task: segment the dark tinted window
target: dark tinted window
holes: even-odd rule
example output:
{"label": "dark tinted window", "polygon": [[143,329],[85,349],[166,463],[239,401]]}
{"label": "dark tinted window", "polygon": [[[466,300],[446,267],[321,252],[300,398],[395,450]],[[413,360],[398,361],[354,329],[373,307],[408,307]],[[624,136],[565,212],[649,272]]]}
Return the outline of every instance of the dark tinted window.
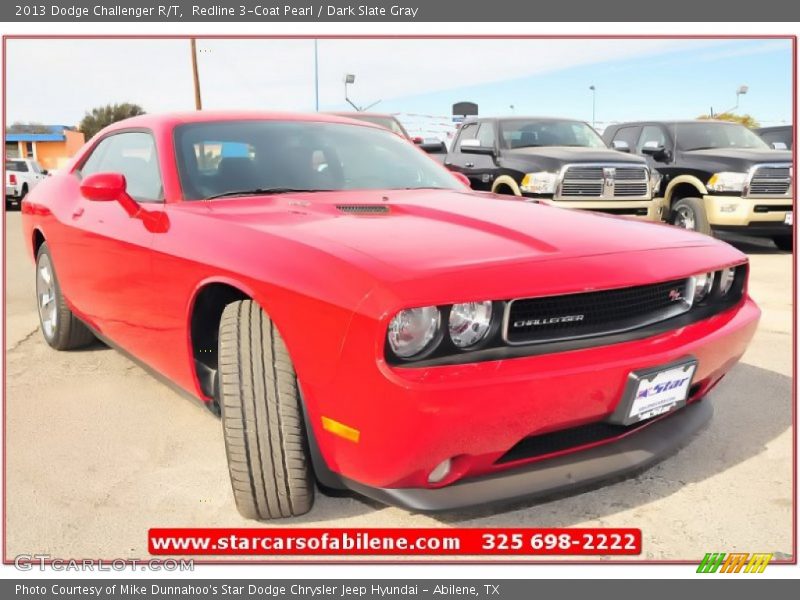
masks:
{"label": "dark tinted window", "polygon": [[477,136],[481,146],[488,147],[495,147],[495,131],[494,124],[490,121],[485,121],[480,126]]}
{"label": "dark tinted window", "polygon": [[678,148],[684,151],[725,148],[740,148],[765,149],[770,147],[760,137],[742,125],[716,122],[708,122],[698,121],[693,123],[679,123],[673,126],[675,130],[674,136]]}
{"label": "dark tinted window", "polygon": [[406,140],[385,130],[354,125],[308,121],[264,121],[228,121],[191,124],[178,127],[175,133],[178,168],[184,195],[190,199],[205,199],[220,195],[284,189],[311,191],[336,190],[432,188],[458,189],[458,184],[451,174],[433,162]]}
{"label": "dark tinted window", "polygon": [[632,152],[635,148],[639,137],[640,126],[626,126],[624,127],[620,127],[615,133],[613,137],[613,141],[623,141],[627,143]]}
{"label": "dark tinted window", "polygon": [[664,131],[661,126],[655,125],[646,125],[642,128],[642,132],[636,146],[636,153],[641,153],[643,147],[647,144],[651,146],[654,145],[664,147],[666,147],[667,143],[666,137]]}
{"label": "dark tinted window", "polygon": [[782,143],[786,145],[787,149],[792,149],[792,133],[791,129],[779,129],[777,130],[766,131],[760,133],[760,137],[766,142],[771,145],[775,143]]}
{"label": "dark tinted window", "polygon": [[608,147],[595,130],[584,122],[575,121],[508,119],[500,122],[501,139],[507,148],[515,148],[549,146],[568,146],[602,148]]}
{"label": "dark tinted window", "polygon": [[27,172],[29,171],[27,163],[23,161],[5,161],[5,171],[22,172]]}
{"label": "dark tinted window", "polygon": [[460,146],[463,141],[469,139],[476,139],[477,134],[478,130],[478,123],[469,123],[463,126],[462,126],[460,130],[457,144],[460,151]]}

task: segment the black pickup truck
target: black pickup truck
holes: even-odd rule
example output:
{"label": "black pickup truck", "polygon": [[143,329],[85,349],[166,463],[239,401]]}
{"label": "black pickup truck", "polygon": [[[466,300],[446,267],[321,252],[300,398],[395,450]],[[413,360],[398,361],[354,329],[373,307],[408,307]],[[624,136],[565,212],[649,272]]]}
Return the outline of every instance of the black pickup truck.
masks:
{"label": "black pickup truck", "polygon": [[790,152],[773,149],[757,135],[742,125],[721,121],[699,120],[695,121],[653,121],[616,124],[605,129],[604,140],[620,150],[645,156],[652,167],[662,173],[662,183],[659,191],[669,208],[669,221],[675,225],[709,234],[715,231],[733,231],[771,238],[780,249],[791,251],[793,244],[792,156]]}
{"label": "black pickup truck", "polygon": [[649,168],[644,158],[622,154],[609,148],[600,136],[585,122],[565,119],[530,117],[508,117],[504,118],[476,118],[465,121],[444,161],[445,167],[469,177],[473,189],[538,199],[558,206],[632,216],[655,221],[662,220],[664,208],[660,200],[654,200],[653,189],[658,186],[659,176]]}

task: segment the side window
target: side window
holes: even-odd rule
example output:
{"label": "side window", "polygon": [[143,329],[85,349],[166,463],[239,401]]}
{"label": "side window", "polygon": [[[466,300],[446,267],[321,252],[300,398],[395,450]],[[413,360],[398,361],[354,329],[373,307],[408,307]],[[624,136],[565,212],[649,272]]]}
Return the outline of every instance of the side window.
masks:
{"label": "side window", "polygon": [[461,143],[465,140],[470,139],[475,139],[477,134],[478,127],[478,123],[469,123],[461,128],[460,134],[458,140],[458,148],[460,152]]}
{"label": "side window", "polygon": [[631,150],[632,151],[636,148],[639,136],[640,126],[628,126],[619,128],[615,133],[612,141],[621,141],[626,142]]}
{"label": "side window", "polygon": [[487,121],[482,123],[477,134],[477,138],[479,141],[481,146],[488,147],[494,147],[495,143],[495,129],[492,122]]}
{"label": "side window", "polygon": [[139,132],[115,134],[101,141],[84,164],[80,171],[83,176],[99,172],[114,172],[123,174],[126,178],[128,194],[136,200],[144,202],[156,202],[162,200],[162,186],[153,139],[150,134]]}
{"label": "side window", "polygon": [[640,154],[642,149],[647,142],[655,143],[660,146],[666,146],[666,138],[663,129],[657,125],[645,125],[642,130],[642,132],[636,147],[636,153]]}
{"label": "side window", "polygon": [[34,162],[31,162],[31,169],[34,173],[39,174],[41,173],[38,163]]}

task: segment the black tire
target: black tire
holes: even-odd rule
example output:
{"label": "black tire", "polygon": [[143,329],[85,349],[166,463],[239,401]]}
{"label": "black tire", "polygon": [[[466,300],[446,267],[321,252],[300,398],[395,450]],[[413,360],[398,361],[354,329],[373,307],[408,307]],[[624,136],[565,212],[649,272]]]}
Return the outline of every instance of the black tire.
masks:
{"label": "black tire", "polygon": [[774,243],[778,249],[785,251],[792,252],[793,250],[793,239],[792,235],[785,235],[781,236],[776,236],[772,238]]}
{"label": "black tire", "polygon": [[21,191],[21,193],[18,201],[19,201],[20,205],[22,204],[21,203],[27,195],[28,193],[28,188],[27,184],[23,184]]}
{"label": "black tire", "polygon": [[[84,347],[94,342],[96,338],[86,325],[75,316],[67,305],[61,292],[47,243],[45,241],[38,250],[36,261],[36,287],[37,305],[42,333],[47,343],[53,348],[59,350],[69,350]],[[49,272],[50,282],[45,281],[45,268]]]}
{"label": "black tire", "polygon": [[256,519],[272,519],[302,515],[310,510],[314,501],[314,481],[308,453],[296,375],[285,345],[275,325],[254,301],[244,300],[227,305],[223,313],[219,330],[218,354],[219,358],[219,399],[229,471],[237,508],[244,517]]}
{"label": "black tire", "polygon": [[682,198],[673,204],[671,211],[669,222],[673,225],[698,232],[707,235],[712,235],[712,230],[708,220],[702,199],[696,198]]}

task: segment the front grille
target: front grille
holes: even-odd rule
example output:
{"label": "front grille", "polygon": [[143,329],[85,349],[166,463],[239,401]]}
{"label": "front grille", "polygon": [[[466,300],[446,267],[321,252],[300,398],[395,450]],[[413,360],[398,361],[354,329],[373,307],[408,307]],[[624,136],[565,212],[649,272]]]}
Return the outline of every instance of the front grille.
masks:
{"label": "front grille", "polygon": [[649,193],[649,180],[647,168],[641,167],[615,167],[611,165],[594,165],[590,166],[571,166],[566,168],[556,196],[561,199],[622,199],[647,197]]}
{"label": "front grille", "polygon": [[766,166],[757,168],[754,172],[749,183],[748,196],[786,196],[790,194],[791,184],[791,173],[790,166]]}
{"label": "front grille", "polygon": [[[631,433],[653,421],[645,420],[627,426],[603,422],[597,422],[562,430],[527,437],[522,439],[494,463],[500,465],[523,460],[527,460],[579,448],[584,446],[611,441],[623,435]],[[688,395],[690,400],[694,399],[701,388],[701,384],[694,384],[691,388]]]}
{"label": "front grille", "polygon": [[685,297],[687,282],[686,278],[661,283],[603,291],[513,300],[508,306],[505,327],[505,339],[510,344],[522,344],[541,343],[606,335],[638,328],[679,315],[689,310],[690,306]]}

